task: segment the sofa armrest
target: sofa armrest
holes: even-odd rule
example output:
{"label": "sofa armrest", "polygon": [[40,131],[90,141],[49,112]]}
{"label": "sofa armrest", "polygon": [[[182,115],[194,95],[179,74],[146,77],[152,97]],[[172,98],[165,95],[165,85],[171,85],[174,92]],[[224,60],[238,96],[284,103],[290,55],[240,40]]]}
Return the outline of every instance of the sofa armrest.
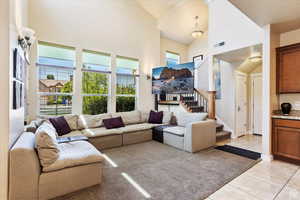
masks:
{"label": "sofa armrest", "polygon": [[35,136],[33,133],[25,132],[20,137],[10,151],[10,155],[9,178],[9,200],[38,200],[38,186],[39,178],[41,171],[39,159],[34,147],[35,145]]}
{"label": "sofa armrest", "polygon": [[191,152],[195,152],[214,146],[216,142],[216,124],[215,120],[204,120],[206,121],[195,122],[191,123],[186,126],[186,130],[184,138],[184,147],[186,151]]}

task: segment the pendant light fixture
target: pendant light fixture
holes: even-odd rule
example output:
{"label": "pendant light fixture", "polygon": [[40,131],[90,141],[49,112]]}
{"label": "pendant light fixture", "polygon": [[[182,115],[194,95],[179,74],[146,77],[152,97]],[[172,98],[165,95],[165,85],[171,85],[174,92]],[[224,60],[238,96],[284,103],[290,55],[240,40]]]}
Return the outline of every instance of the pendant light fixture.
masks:
{"label": "pendant light fixture", "polygon": [[196,16],[195,19],[196,23],[195,24],[195,29],[192,33],[192,37],[198,39],[196,38],[200,38],[203,34],[204,32],[200,30],[199,25],[199,16]]}

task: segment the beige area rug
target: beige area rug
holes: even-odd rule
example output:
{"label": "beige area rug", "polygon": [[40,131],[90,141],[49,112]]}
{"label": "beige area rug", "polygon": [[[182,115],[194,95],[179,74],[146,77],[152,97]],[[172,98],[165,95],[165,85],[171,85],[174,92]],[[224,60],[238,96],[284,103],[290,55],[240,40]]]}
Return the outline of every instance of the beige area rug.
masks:
{"label": "beige area rug", "polygon": [[104,177],[102,185],[96,186],[67,195],[56,199],[57,200],[144,200],[148,199],[159,200],[199,200],[204,199],[228,182],[256,164],[256,161],[225,152],[214,149],[205,150],[198,153],[193,154],[178,150],[172,147],[153,141],[144,143],[126,146],[118,148],[107,150],[103,152],[109,161],[106,161],[104,168]]}

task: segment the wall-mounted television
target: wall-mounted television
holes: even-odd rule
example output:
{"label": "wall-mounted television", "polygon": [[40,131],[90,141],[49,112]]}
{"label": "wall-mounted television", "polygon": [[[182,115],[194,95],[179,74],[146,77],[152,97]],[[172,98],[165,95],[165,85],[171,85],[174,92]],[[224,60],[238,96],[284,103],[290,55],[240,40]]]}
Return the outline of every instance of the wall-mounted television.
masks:
{"label": "wall-mounted television", "polygon": [[194,62],[190,62],[190,63],[181,64],[170,66],[153,68],[152,71],[152,93],[155,94],[173,94],[192,93],[194,89]]}

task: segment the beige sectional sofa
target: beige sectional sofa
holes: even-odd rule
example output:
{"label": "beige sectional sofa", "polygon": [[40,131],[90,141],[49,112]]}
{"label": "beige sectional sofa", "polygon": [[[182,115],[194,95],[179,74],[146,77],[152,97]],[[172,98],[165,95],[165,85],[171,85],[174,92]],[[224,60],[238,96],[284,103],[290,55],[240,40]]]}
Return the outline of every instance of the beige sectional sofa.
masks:
{"label": "beige sectional sofa", "polygon": [[[97,149],[101,150],[115,147],[148,141],[152,140],[152,127],[163,125],[161,124],[152,124],[148,123],[149,111],[130,111],[132,112],[111,113],[95,115],[65,115],[66,120],[72,130],[72,132],[61,137],[66,137],[82,135],[89,137],[89,142],[94,145]],[[125,127],[113,129],[106,129],[103,123],[103,119],[114,117],[119,117],[117,116],[121,116],[125,125]],[[164,112],[163,124],[169,124],[171,120],[172,116],[172,112]],[[31,125],[27,127],[27,131],[35,130],[41,121],[39,120],[31,123]]]}
{"label": "beige sectional sofa", "polygon": [[[102,167],[104,159],[99,150],[148,141],[152,140],[152,128],[161,125],[170,124],[172,117],[172,112],[164,112],[163,124],[152,124],[148,123],[149,112],[137,111],[110,114],[90,115],[68,115],[64,116],[72,132],[61,137],[65,137],[83,135],[88,137],[88,141],[76,141],[68,143],[58,143],[56,130],[47,119],[32,121],[10,151],[9,200],[46,200],[98,184],[102,183]],[[190,124],[185,127],[177,127],[164,132],[166,138],[167,144],[178,148],[177,144],[187,147],[182,149],[190,152],[194,152],[215,145],[215,122],[204,120],[203,122]],[[111,129],[106,129],[103,124],[104,119],[121,116],[126,126],[121,128]],[[187,134],[185,141],[175,135],[176,134]]]}

